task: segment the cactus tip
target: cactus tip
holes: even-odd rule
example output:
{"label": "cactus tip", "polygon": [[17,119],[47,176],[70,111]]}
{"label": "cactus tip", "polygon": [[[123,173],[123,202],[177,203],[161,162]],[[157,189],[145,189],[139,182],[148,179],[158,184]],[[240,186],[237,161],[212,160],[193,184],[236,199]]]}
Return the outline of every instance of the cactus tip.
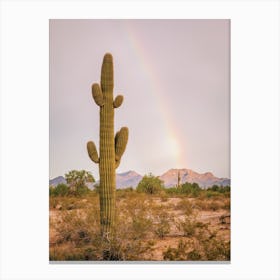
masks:
{"label": "cactus tip", "polygon": [[113,61],[113,58],[111,53],[106,53],[104,56],[103,60],[106,62],[110,62]]}

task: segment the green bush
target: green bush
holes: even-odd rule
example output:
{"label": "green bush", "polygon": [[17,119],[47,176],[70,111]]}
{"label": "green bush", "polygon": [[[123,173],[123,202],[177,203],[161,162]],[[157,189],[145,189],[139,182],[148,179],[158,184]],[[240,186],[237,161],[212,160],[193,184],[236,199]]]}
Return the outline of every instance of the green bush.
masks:
{"label": "green bush", "polygon": [[163,183],[159,178],[154,176],[150,173],[149,175],[145,175],[139,183],[136,189],[139,192],[143,192],[149,194],[156,194],[160,193],[163,189]]}
{"label": "green bush", "polygon": [[226,193],[230,192],[230,186],[221,186],[213,185],[213,186],[207,189],[207,191],[211,191],[221,193]]}
{"label": "green bush", "polygon": [[198,197],[202,190],[197,183],[189,183],[187,182],[183,184],[179,188],[177,187],[166,188],[165,191],[168,194],[178,194],[187,195],[191,197]]}
{"label": "green bush", "polygon": [[49,192],[50,196],[65,196],[69,195],[69,188],[66,184],[60,183],[62,184],[59,184],[55,187],[50,187]]}
{"label": "green bush", "polygon": [[82,196],[86,195],[92,191],[86,186],[80,186],[72,193],[76,196]]}
{"label": "green bush", "polygon": [[187,182],[183,184],[181,188],[182,188],[182,193],[190,195],[194,197],[197,197],[201,190],[201,189],[197,183],[187,183]]}
{"label": "green bush", "polygon": [[172,187],[170,188],[166,188],[164,189],[167,194],[170,195],[176,195],[181,194],[180,188],[179,190],[177,187]]}

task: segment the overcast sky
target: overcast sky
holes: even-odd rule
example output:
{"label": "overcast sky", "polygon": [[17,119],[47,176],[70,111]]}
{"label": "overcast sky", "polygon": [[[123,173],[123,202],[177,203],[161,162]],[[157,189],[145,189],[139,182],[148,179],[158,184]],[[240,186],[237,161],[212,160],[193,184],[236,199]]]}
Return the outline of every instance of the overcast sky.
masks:
{"label": "overcast sky", "polygon": [[98,179],[98,166],[89,159],[86,148],[87,141],[92,140],[99,146],[99,107],[94,103],[91,93],[91,84],[100,81],[100,73],[103,56],[106,52],[112,53],[114,60],[114,68],[115,82],[114,95],[124,94],[124,101],[121,107],[115,110],[115,131],[124,126],[129,127],[129,141],[117,173],[133,170],[143,175],[151,172],[156,175],[160,175],[171,168],[188,168],[198,172],[210,172],[219,177],[230,177],[230,38],[230,20],[50,20],[50,178],[62,175],[73,169],[84,169],[90,171]]}

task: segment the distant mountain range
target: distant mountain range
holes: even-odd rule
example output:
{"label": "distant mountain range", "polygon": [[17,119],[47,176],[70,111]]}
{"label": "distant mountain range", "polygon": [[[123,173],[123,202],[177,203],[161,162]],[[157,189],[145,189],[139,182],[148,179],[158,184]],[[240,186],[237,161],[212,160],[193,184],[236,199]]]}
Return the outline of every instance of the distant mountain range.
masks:
{"label": "distant mountain range", "polygon": [[57,186],[59,184],[66,184],[66,180],[63,176],[59,176],[55,178],[50,180],[49,181],[49,186]]}
{"label": "distant mountain range", "polygon": [[224,178],[220,178],[216,177],[210,172],[203,173],[201,174],[194,171],[190,169],[170,169],[162,175],[159,178],[163,181],[165,186],[167,187],[171,187],[175,185],[177,185],[178,179],[178,174],[180,174],[180,182],[181,184],[186,182],[191,183],[196,183],[202,188],[207,188],[213,186],[213,185],[224,186],[230,185],[230,179]]}
{"label": "distant mountain range", "polygon": [[138,184],[141,180],[144,177],[134,171],[129,171],[127,172],[121,173],[116,175],[116,182],[117,188],[122,188],[131,187],[136,188]]}
{"label": "distant mountain range", "polygon": [[[202,188],[207,188],[213,186],[213,185],[224,186],[230,185],[230,179],[226,178],[220,178],[216,177],[210,172],[203,173],[201,174],[194,171],[190,169],[170,169],[159,177],[164,183],[165,187],[171,187],[177,185],[178,179],[178,174],[180,174],[180,183],[182,184],[186,182],[192,183],[196,183]],[[126,171],[128,172],[121,173],[116,175],[116,184],[118,189],[122,189],[127,187],[131,187],[136,188],[138,184],[141,180],[143,176],[134,171]],[[56,186],[61,183],[66,183],[64,176],[59,176],[49,181],[49,186]],[[90,183],[92,184],[88,184],[88,187],[92,189],[94,184]]]}

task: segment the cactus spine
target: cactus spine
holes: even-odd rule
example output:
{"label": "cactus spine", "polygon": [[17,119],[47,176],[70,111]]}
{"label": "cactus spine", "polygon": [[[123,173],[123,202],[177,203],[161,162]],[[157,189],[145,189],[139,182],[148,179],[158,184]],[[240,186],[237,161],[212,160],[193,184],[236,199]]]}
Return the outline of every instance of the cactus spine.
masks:
{"label": "cactus spine", "polygon": [[100,108],[99,154],[99,158],[95,144],[91,141],[87,143],[87,148],[90,159],[99,165],[100,185],[100,212],[101,234],[103,238],[110,239],[110,235],[113,229],[115,221],[115,204],[116,182],[116,176],[115,169],[119,166],[121,158],[125,150],[128,139],[128,127],[123,127],[114,135],[114,109],[120,107],[123,101],[123,96],[119,95],[113,100],[113,89],[114,85],[113,72],[113,58],[111,54],[107,53],[104,57],[101,72],[101,87],[96,83],[92,85],[92,95],[95,102]]}

